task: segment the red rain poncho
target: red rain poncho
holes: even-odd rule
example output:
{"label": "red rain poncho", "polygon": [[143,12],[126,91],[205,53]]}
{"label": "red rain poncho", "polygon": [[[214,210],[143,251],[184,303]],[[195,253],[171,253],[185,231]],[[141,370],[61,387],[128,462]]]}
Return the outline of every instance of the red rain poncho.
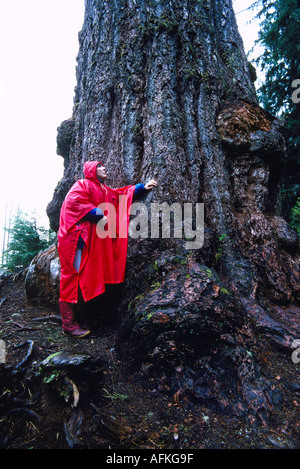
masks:
{"label": "red rain poncho", "polygon": [[[60,219],[60,225],[58,233],[58,251],[61,265],[60,296],[61,301],[72,303],[78,303],[78,290],[80,286],[84,301],[88,301],[104,292],[106,284],[117,284],[124,281],[127,254],[129,214],[135,188],[133,185],[117,189],[113,189],[100,182],[96,176],[96,168],[100,161],[89,161],[84,164],[84,179],[79,180],[72,186],[65,199],[61,208]],[[82,220],[85,215],[100,204],[113,204],[108,206],[100,205],[108,220],[106,234],[101,235],[96,223]],[[73,264],[79,236],[83,239],[84,245],[79,273],[75,269]]]}

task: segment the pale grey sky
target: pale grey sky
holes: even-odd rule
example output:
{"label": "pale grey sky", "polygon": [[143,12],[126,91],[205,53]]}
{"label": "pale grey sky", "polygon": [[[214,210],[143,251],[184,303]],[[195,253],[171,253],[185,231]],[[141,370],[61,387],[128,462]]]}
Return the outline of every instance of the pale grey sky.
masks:
{"label": "pale grey sky", "polygon": [[[255,17],[257,13],[258,9],[257,8],[253,10],[248,8],[255,3],[255,0],[232,0],[233,6],[235,12],[238,25],[240,33],[242,37],[244,44],[245,52],[248,53],[253,47],[258,37],[259,27],[259,21]],[[258,55],[260,48],[256,45],[254,54],[250,54],[249,58],[253,57]]]}
{"label": "pale grey sky", "polygon": [[62,158],[56,154],[56,130],[61,121],[71,117],[75,84],[75,69],[78,50],[78,33],[81,29],[84,15],[84,0],[0,0],[0,62],[1,66],[0,83],[1,178],[0,193],[0,203],[1,211],[0,226],[3,226],[3,207],[6,201],[25,210],[35,210],[39,213],[44,211],[47,204],[51,199],[56,184],[62,175],[63,167]]}

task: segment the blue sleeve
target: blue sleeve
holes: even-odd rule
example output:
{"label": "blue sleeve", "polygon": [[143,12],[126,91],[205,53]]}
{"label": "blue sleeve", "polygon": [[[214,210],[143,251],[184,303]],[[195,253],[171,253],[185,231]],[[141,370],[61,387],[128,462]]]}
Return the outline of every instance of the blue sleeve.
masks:
{"label": "blue sleeve", "polygon": [[145,185],[146,184],[140,183],[136,184],[135,187],[134,198],[137,198],[141,196],[146,192]]}
{"label": "blue sleeve", "polygon": [[87,214],[84,218],[84,220],[88,220],[88,221],[97,223],[100,219],[102,219],[104,215],[103,211],[99,208],[95,208],[88,212]]}
{"label": "blue sleeve", "polygon": [[[101,219],[103,218],[104,214],[102,210],[98,208],[95,208],[86,214],[82,220],[85,220],[96,223]],[[78,248],[83,249],[84,245],[84,242],[81,236],[80,235],[78,240],[77,247]]]}

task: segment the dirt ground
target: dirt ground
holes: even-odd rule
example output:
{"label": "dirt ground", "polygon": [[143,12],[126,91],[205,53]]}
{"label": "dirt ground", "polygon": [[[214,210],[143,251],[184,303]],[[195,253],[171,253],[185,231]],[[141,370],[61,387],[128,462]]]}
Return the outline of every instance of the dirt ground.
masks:
{"label": "dirt ground", "polygon": [[[6,362],[0,366],[0,447],[10,449],[66,449],[70,448],[93,449],[131,449],[172,450],[189,449],[295,449],[300,447],[300,426],[299,422],[300,388],[298,379],[299,365],[292,362],[291,358],[278,352],[264,353],[258,360],[263,371],[281,393],[282,399],[273,411],[267,424],[227,415],[198,401],[191,400],[187,394],[171,393],[168,389],[163,375],[151,380],[146,380],[142,372],[134,372],[127,366],[126,357],[120,357],[114,347],[118,331],[117,324],[107,325],[92,331],[91,335],[82,339],[73,339],[62,334],[59,318],[53,317],[59,313],[50,308],[31,306],[26,300],[23,281],[9,281],[2,285],[0,293],[0,337],[6,345]],[[92,374],[77,374],[67,377],[63,374],[46,378],[39,364],[50,355],[60,351],[93,357],[97,365]],[[70,391],[67,397],[62,391],[62,383],[68,382]]]}

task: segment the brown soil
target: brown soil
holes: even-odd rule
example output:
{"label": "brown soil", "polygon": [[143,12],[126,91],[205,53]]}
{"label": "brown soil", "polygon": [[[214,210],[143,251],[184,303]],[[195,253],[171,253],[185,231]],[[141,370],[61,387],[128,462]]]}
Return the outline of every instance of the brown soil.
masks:
{"label": "brown soil", "polygon": [[[282,400],[272,412],[270,421],[265,424],[229,416],[198,401],[192,401],[187,394],[170,393],[163,375],[147,381],[142,372],[134,372],[127,366],[126,357],[120,357],[114,348],[117,335],[117,325],[105,325],[100,329],[92,331],[91,335],[82,339],[72,339],[62,334],[59,320],[46,318],[57,313],[49,308],[32,306],[26,302],[23,282],[8,280],[1,287],[0,300],[6,298],[0,309],[0,337],[6,344],[6,364],[0,366],[0,444],[3,448],[66,449],[70,447],[88,449],[145,449],[158,450],[185,449],[194,450],[198,449],[279,448],[299,448],[300,427],[299,422],[300,388],[296,383],[299,366],[291,361],[291,357],[272,351],[257,358],[264,372],[282,394]],[[67,402],[60,394],[59,381],[44,382],[39,365],[47,356],[59,351],[89,355],[101,361],[101,369],[94,379],[83,377],[72,378],[79,393],[79,403],[72,408],[72,400]],[[26,356],[32,345],[32,352],[23,366],[17,366]],[[35,320],[43,316],[46,320]]]}

